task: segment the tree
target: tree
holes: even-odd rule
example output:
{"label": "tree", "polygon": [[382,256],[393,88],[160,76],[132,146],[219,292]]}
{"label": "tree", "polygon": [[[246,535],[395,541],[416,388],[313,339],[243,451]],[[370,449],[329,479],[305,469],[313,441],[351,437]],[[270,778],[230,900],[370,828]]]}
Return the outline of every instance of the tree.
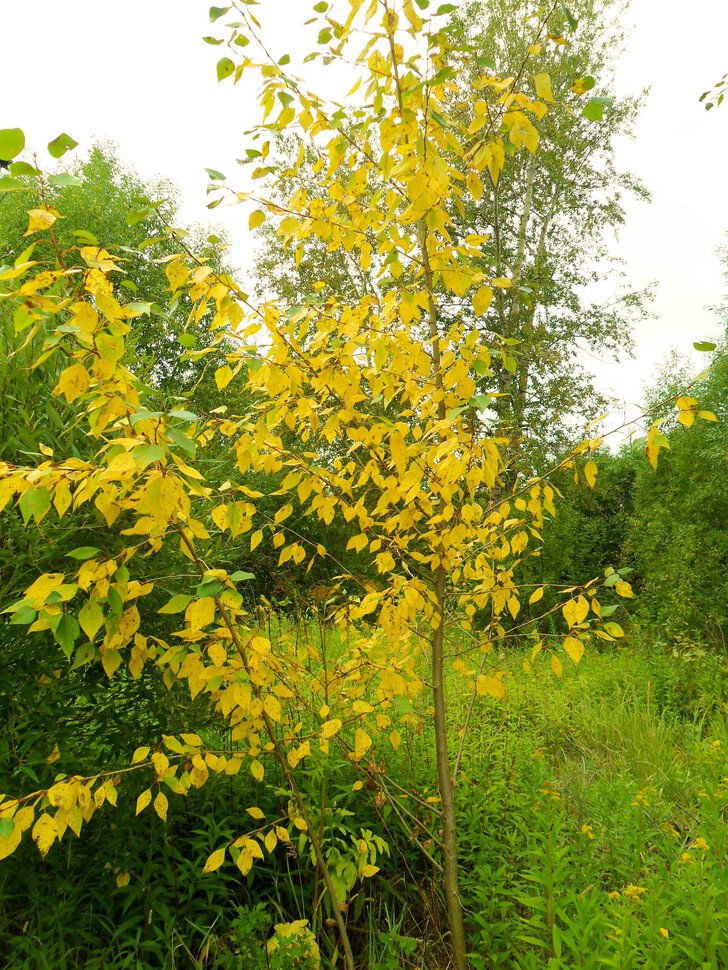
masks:
{"label": "tree", "polygon": [[[453,302],[482,318],[495,291],[513,289],[514,281],[482,267],[483,232],[462,234],[453,217],[451,200],[478,200],[485,170],[496,185],[510,155],[537,152],[540,125],[550,108],[548,77],[538,70],[535,99],[522,89],[531,59],[503,79],[485,69],[477,83],[482,95],[467,118],[449,108],[451,67],[464,56],[437,12],[426,22],[410,0],[398,6],[351,0],[341,11],[323,10],[318,40],[328,59],[338,59],[363,32],[366,47],[357,60],[366,98],[348,114],[309,93],[260,47],[264,123],[260,135],[297,124],[309,140],[325,144],[327,163],[316,172],[320,199],[295,188],[277,231],[281,244],[295,246],[312,236],[352,254],[366,273],[374,252],[388,274],[379,292],[335,295],[293,307],[271,300],[256,306],[234,282],[182,248],[164,265],[173,300],[190,300],[193,321],[207,318],[225,362],[214,373],[218,390],[242,390],[240,411],[212,409],[205,416],[156,405],[155,391],[129,365],[125,338],[145,306],[114,284],[123,266],[115,250],[84,241],[65,250],[53,236],[61,214],[48,205],[30,212],[29,234],[49,242],[52,255],[36,261],[31,250],[0,274],[3,300],[17,313],[40,317],[45,338],[42,354],[59,362],[55,396],[64,397],[90,444],[86,458],[47,448],[30,464],[0,463],[0,505],[33,530],[47,519],[86,507],[98,516],[105,546],[72,550],[73,565],[42,573],[9,608],[14,624],[55,642],[73,665],[81,655],[113,679],[123,665],[135,679],[149,662],[159,666],[168,684],[184,681],[192,698],[205,698],[231,739],[229,746],[191,732],[146,739],[131,756],[129,767],[54,779],[0,802],[0,856],[11,854],[28,830],[43,855],[71,829],[77,835],[131,774],[150,778],[136,805],[167,818],[167,790],[182,796],[215,773],[235,774],[245,767],[259,783],[277,769],[290,795],[284,824],[249,806],[255,824],[216,848],[204,866],[211,873],[230,858],[244,876],[296,828],[320,875],[348,970],[355,961],[341,905],[355,881],[375,877],[377,846],[362,836],[348,879],[337,879],[324,825],[307,800],[299,765],[317,757],[325,767],[333,749],[350,764],[360,791],[367,782],[382,800],[392,799],[385,754],[413,724],[431,724],[440,804],[422,826],[438,844],[440,859],[427,855],[442,871],[454,965],[464,970],[468,948],[458,886],[456,770],[447,710],[451,666],[475,694],[503,697],[504,675],[487,662],[522,605],[517,572],[556,496],[547,480],[519,475],[508,492],[509,458],[484,413],[494,400],[477,389],[510,354],[510,336],[477,330],[452,314]],[[252,552],[264,544],[301,568],[328,557],[327,548],[288,529],[295,501],[326,526],[337,512],[358,528],[349,545],[375,563],[378,578],[340,611],[343,649],[331,655],[283,638],[274,643],[246,608],[238,586],[250,577],[221,565],[217,554],[225,542]],[[560,604],[569,635],[534,644],[560,676],[562,652],[577,664],[602,616],[595,584],[564,590]],[[258,39],[257,20],[241,1],[225,31],[231,53]],[[236,458],[238,474],[220,483],[206,475],[205,450],[223,439]],[[263,496],[248,484],[250,473],[284,476],[276,491],[287,498],[271,519],[260,512]],[[594,482],[593,438],[566,457]],[[238,66],[227,54],[218,63],[219,78],[238,77],[255,63],[244,53]],[[547,37],[549,13],[533,24],[533,43],[562,45],[563,37]],[[195,575],[163,572],[170,551],[184,555]],[[253,225],[282,206],[256,194]],[[156,632],[157,614],[181,618],[167,639]],[[285,190],[288,167],[269,162],[263,169]],[[157,611],[154,596],[157,583],[179,590]],[[624,580],[613,584],[618,596],[632,593]],[[489,616],[476,634],[472,617]],[[331,451],[336,441],[346,441],[345,454]],[[231,11],[212,7],[213,21]]]}

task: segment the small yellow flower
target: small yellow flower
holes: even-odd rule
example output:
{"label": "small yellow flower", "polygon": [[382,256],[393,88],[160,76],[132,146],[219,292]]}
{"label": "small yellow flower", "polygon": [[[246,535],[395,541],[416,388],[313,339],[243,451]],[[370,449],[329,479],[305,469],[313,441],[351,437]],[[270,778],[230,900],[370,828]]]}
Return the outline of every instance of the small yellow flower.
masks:
{"label": "small yellow flower", "polygon": [[621,894],[617,891],[613,891],[608,893],[608,898],[611,900],[616,900],[620,898]]}
{"label": "small yellow flower", "polygon": [[624,888],[624,893],[631,901],[636,902],[640,901],[641,897],[647,892],[646,888],[630,884],[629,884]]}
{"label": "small yellow flower", "polygon": [[587,839],[592,840],[594,839],[593,827],[589,824],[584,824],[581,828],[581,833],[587,837]]}
{"label": "small yellow flower", "polygon": [[699,837],[693,841],[690,847],[692,849],[706,850],[710,848],[705,838]]}
{"label": "small yellow flower", "polygon": [[721,747],[721,741],[718,739],[711,741],[711,750],[714,751],[718,751]]}
{"label": "small yellow flower", "polygon": [[686,864],[690,864],[693,862],[693,858],[689,852],[683,852],[681,856],[681,861]]}
{"label": "small yellow flower", "polygon": [[660,927],[659,931],[661,936],[662,936],[666,939],[670,938],[669,937],[669,930],[664,927]]}

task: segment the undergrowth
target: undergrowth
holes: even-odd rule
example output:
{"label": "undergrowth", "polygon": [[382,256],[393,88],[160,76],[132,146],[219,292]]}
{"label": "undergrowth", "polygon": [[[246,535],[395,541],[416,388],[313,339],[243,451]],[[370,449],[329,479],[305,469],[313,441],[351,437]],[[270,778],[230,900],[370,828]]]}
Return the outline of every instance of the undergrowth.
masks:
{"label": "undergrowth", "polygon": [[[586,656],[559,681],[550,673],[525,677],[518,655],[496,658],[510,672],[507,700],[478,699],[472,711],[457,780],[463,892],[475,968],[728,967],[728,871],[726,867],[728,786],[728,668],[725,659],[684,644],[677,648],[635,643]],[[133,818],[133,799],[93,823],[82,840],[66,840],[42,861],[27,847],[0,866],[0,956],[8,968],[219,968],[223,970],[329,966],[336,947],[332,921],[308,858],[295,843],[242,879],[236,869],[202,875],[202,862],[222,839],[235,838],[250,800],[271,817],[288,811],[283,779],[220,778],[185,799],[172,799],[167,827],[152,815]],[[317,822],[325,829],[331,868],[348,892],[347,921],[362,970],[446,970],[440,885],[427,835],[437,824],[430,731],[412,732],[389,759],[389,777],[416,796],[400,798],[398,810],[366,788],[354,792],[348,764],[332,755],[325,779],[299,767]],[[363,839],[381,871],[365,884],[351,880]],[[462,729],[471,699],[465,693],[454,700],[449,717]]]}

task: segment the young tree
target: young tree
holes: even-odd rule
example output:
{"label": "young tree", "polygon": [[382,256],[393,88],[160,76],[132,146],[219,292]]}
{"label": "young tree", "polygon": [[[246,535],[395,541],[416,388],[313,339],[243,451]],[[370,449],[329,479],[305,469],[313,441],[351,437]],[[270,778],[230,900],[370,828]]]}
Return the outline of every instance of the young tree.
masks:
{"label": "young tree", "polygon": [[[549,77],[537,67],[543,45],[563,46],[564,38],[548,32],[554,7],[533,21],[532,45],[504,77],[485,67],[473,84],[480,96],[468,112],[452,110],[452,69],[465,55],[442,19],[449,5],[425,20],[425,1],[351,0],[332,9],[321,3],[318,43],[329,61],[346,57],[353,43],[365,45],[356,58],[364,99],[345,110],[309,93],[262,42],[250,1],[232,7],[211,9],[213,21],[227,16],[229,55],[258,42],[258,58],[222,56],[217,69],[222,80],[259,67],[264,118],[256,145],[279,194],[237,193],[241,201],[254,201],[251,226],[286,210],[277,230],[281,245],[297,246],[313,236],[352,255],[364,274],[377,262],[381,286],[373,292],[336,294],[292,307],[272,299],[256,306],[237,285],[181,248],[164,268],[175,300],[190,299],[192,321],[207,320],[226,361],[216,372],[217,387],[253,395],[248,409],[212,409],[205,418],[184,410],[148,407],[154,395],[127,363],[125,340],[143,307],[115,284],[124,268],[114,250],[90,243],[64,250],[53,237],[60,214],[47,205],[31,211],[28,234],[49,241],[53,256],[38,261],[32,248],[0,273],[3,300],[45,334],[44,355],[61,361],[55,394],[66,398],[91,445],[87,458],[42,445],[37,462],[0,464],[0,508],[14,509],[31,529],[72,509],[94,508],[106,537],[102,547],[72,550],[76,565],[41,574],[9,609],[15,624],[55,640],[72,663],[81,655],[113,677],[124,663],[134,678],[152,661],[170,685],[183,680],[193,698],[204,697],[232,736],[229,748],[192,733],[145,740],[126,768],[56,779],[40,789],[0,800],[0,856],[8,856],[28,829],[43,854],[70,829],[77,834],[131,772],[151,777],[136,806],[167,818],[167,790],[183,795],[215,772],[234,774],[245,766],[260,783],[275,764],[290,791],[287,826],[249,806],[255,825],[211,853],[204,870],[216,870],[229,857],[244,875],[296,827],[321,876],[348,970],[355,965],[325,831],[305,796],[299,764],[337,749],[351,764],[361,790],[365,781],[387,800],[386,752],[413,723],[431,722],[440,802],[430,813],[439,849],[454,966],[466,968],[468,947],[458,884],[456,766],[447,714],[452,669],[477,693],[503,697],[503,673],[488,666],[491,648],[522,609],[517,569],[553,507],[554,491],[544,478],[511,477],[507,441],[488,432],[493,395],[476,393],[511,356],[511,337],[471,326],[469,317],[483,318],[496,292],[521,284],[483,264],[484,232],[466,231],[453,212],[482,198],[484,177],[497,186],[511,156],[537,153],[540,124],[556,105]],[[288,527],[295,502],[326,526],[337,512],[358,528],[349,546],[371,557],[379,576],[340,612],[348,648],[326,657],[287,639],[273,643],[246,609],[236,585],[250,578],[215,560],[221,537],[252,553],[264,544],[301,568],[329,557],[324,543],[307,541]],[[562,652],[578,664],[596,623],[609,637],[594,583],[564,590],[560,605],[569,634],[555,642],[534,641],[533,662],[542,650],[559,676]],[[314,194],[297,185],[283,204],[289,168],[269,160],[268,134],[295,125],[324,153]],[[159,612],[181,620],[166,639],[148,630],[156,619],[150,563],[162,570],[168,549],[179,550],[196,574],[168,579],[178,590]],[[203,456],[221,439],[235,455],[238,471],[223,483],[210,480]],[[284,475],[276,491],[287,500],[270,518],[249,473]],[[565,458],[594,483],[593,438]],[[363,838],[353,878],[374,877],[376,849]],[[622,579],[613,585],[618,596],[632,593]],[[413,706],[429,690],[429,704]]]}

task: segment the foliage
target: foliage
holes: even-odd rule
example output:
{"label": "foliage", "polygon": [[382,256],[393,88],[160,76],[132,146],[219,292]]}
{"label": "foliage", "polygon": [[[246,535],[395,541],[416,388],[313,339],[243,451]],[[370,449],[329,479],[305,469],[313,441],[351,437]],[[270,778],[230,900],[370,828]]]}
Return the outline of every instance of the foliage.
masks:
{"label": "foliage", "polygon": [[[543,691],[538,681],[520,679],[503,702],[479,698],[461,772],[464,892],[475,966],[542,966],[560,943],[564,964],[596,968],[605,958],[631,965],[699,967],[713,954],[714,966],[722,963],[728,895],[725,879],[726,824],[719,797],[700,795],[721,790],[726,771],[728,671],[720,658],[677,656],[639,640],[608,654],[589,654],[574,674]],[[314,874],[294,856],[280,857],[243,882],[224,870],[203,876],[197,863],[227,833],[234,834],[252,779],[219,779],[184,800],[171,801],[167,827],[154,815],[133,819],[133,805],[120,802],[111,826],[92,826],[83,840],[70,842],[63,853],[51,852],[39,868],[24,849],[18,864],[5,863],[0,871],[3,918],[0,942],[8,968],[33,967],[239,966],[264,967],[266,937],[276,923],[297,921],[313,890]],[[391,844],[391,857],[383,857],[381,875],[367,885],[367,903],[349,917],[363,968],[442,967],[437,910],[428,905],[432,874],[387,805],[378,814],[366,809],[365,825]],[[424,793],[430,784],[428,735],[413,735],[392,758],[397,777]],[[342,805],[362,818],[361,795],[341,786]],[[500,662],[517,670],[521,658],[504,656]],[[454,704],[452,718],[463,717],[461,702]],[[647,893],[625,894],[627,886],[642,887]],[[129,873],[129,884],[117,886],[117,877]]]}
{"label": "foliage", "polygon": [[[367,884],[386,866],[393,840],[366,823],[366,811],[387,812],[423,865],[441,874],[439,906],[447,913],[446,947],[459,970],[469,962],[458,843],[460,770],[480,697],[504,700],[511,677],[499,648],[510,640],[532,645],[525,668],[562,674],[562,655],[578,666],[594,635],[610,642],[624,634],[600,603],[596,581],[556,589],[556,602],[531,613],[528,629],[516,622],[525,597],[518,572],[554,508],[555,490],[545,478],[531,478],[491,415],[500,399],[487,382],[502,368],[512,374],[513,336],[469,326],[468,317],[485,317],[495,295],[521,285],[516,267],[483,265],[484,232],[456,220],[452,212],[482,198],[484,180],[495,190],[510,160],[537,154],[543,120],[584,94],[578,84],[558,102],[548,74],[536,69],[543,45],[565,46],[546,13],[533,23],[533,40],[516,72],[494,75],[486,64],[473,83],[481,98],[467,108],[452,103],[452,70],[469,51],[443,26],[448,4],[426,20],[409,0],[397,7],[349,0],[339,18],[322,3],[318,41],[328,61],[348,56],[351,42],[366,43],[356,61],[366,100],[345,111],[303,90],[261,42],[248,2],[241,1],[223,28],[231,54],[217,63],[220,81],[257,66],[243,50],[258,42],[263,118],[250,151],[276,193],[235,192],[237,202],[255,202],[250,227],[287,212],[276,228],[281,246],[296,249],[310,238],[345,251],[380,278],[377,291],[318,296],[294,307],[271,299],[257,305],[218,265],[192,252],[169,226],[162,260],[173,313],[185,306],[190,326],[209,332],[183,355],[186,363],[215,359],[214,385],[195,410],[161,393],[155,373],[136,366],[133,331],[158,303],[125,286],[125,249],[76,228],[72,240],[61,235],[64,214],[43,195],[28,214],[31,243],[0,271],[0,296],[15,330],[27,331],[33,366],[54,368],[53,394],[69,408],[54,443],[0,464],[0,512],[43,538],[49,522],[93,528],[93,539],[68,549],[71,530],[59,534],[58,560],[14,593],[5,611],[53,666],[31,676],[85,687],[65,694],[73,725],[102,698],[123,701],[125,718],[149,678],[174,698],[164,727],[153,717],[132,721],[135,744],[109,753],[79,733],[70,745],[60,718],[51,750],[0,802],[0,859],[34,842],[44,857],[71,833],[78,836],[109,806],[170,825],[180,797],[192,803],[206,786],[239,785],[246,797],[233,831],[218,829],[201,872],[215,880],[241,877],[249,885],[293,856],[312,871],[313,891],[301,916],[282,921],[268,948],[269,960],[342,961],[351,970],[356,961],[347,922],[362,918]],[[361,555],[369,575],[350,574],[335,614],[321,614],[317,642],[295,630],[274,630],[261,599],[252,609],[243,592],[254,577],[234,564],[264,548],[283,567],[344,569],[318,537],[295,529],[294,508],[322,529],[339,517],[353,528],[345,549]],[[316,193],[290,183],[288,163],[271,158],[269,135],[295,124],[323,154],[313,166]],[[430,794],[423,797],[421,778],[392,771],[401,749],[421,737],[432,756]],[[598,437],[580,442],[560,463],[595,484]],[[603,585],[621,598],[633,595],[623,573],[610,573]],[[38,173],[15,169],[13,191],[44,184]],[[648,434],[647,451],[653,465],[665,438],[657,421]],[[461,692],[467,697],[457,731],[447,712]],[[558,611],[562,630],[542,638],[538,629]],[[531,608],[544,596],[541,585],[527,588]],[[106,676],[115,690],[87,691]],[[696,410],[678,399],[680,422]],[[117,888],[126,889],[128,872],[118,871]],[[214,23],[232,8],[211,8]]]}
{"label": "foliage", "polygon": [[[635,566],[639,577],[640,607],[644,621],[663,631],[666,638],[685,638],[725,648],[728,612],[728,586],[726,580],[726,566],[728,562],[728,479],[724,472],[728,458],[724,426],[728,416],[728,358],[722,348],[717,354],[711,369],[690,393],[696,397],[679,397],[689,407],[682,423],[673,421],[665,427],[669,449],[657,471],[641,468],[636,477],[633,520],[630,528],[626,553]],[[698,398],[712,419],[692,425],[690,411]],[[673,393],[668,379],[666,391]]]}

